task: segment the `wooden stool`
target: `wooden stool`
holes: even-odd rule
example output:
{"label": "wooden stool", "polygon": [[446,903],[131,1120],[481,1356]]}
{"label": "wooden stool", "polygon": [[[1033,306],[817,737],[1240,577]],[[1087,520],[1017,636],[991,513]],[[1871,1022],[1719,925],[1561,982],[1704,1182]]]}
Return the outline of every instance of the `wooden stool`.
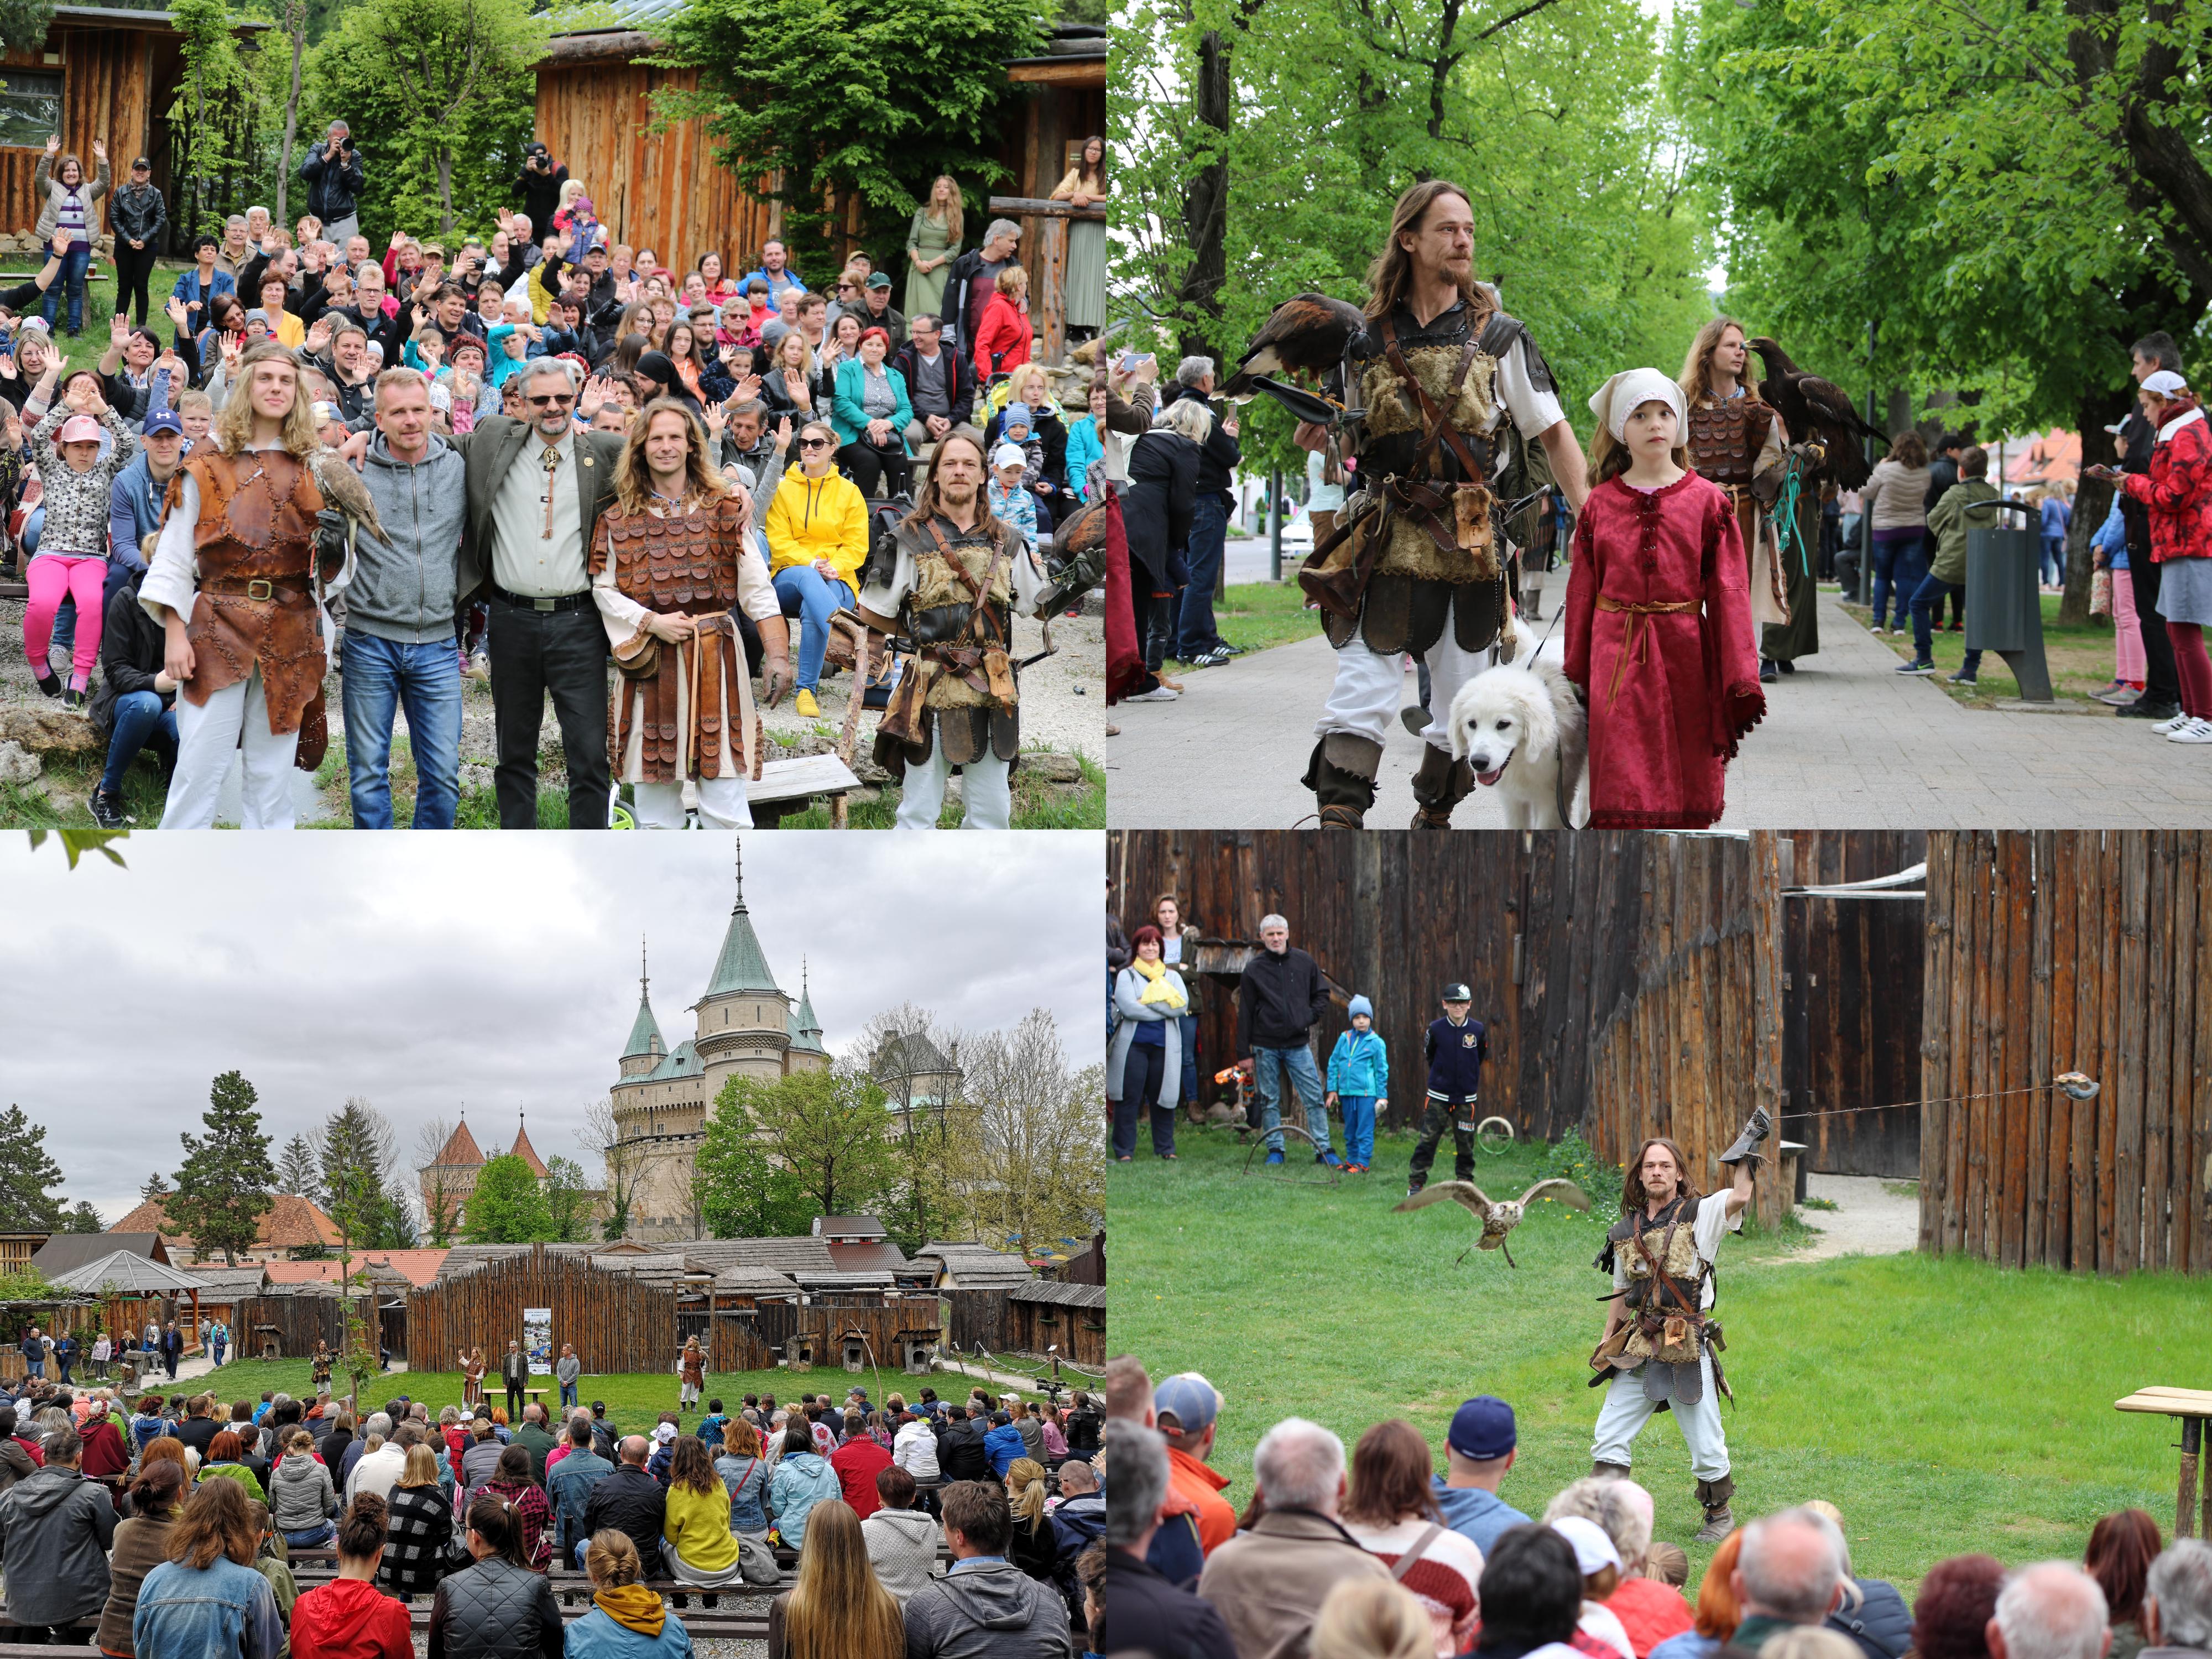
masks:
{"label": "wooden stool", "polygon": [[2115,1402],[2118,1411],[2167,1414],[2180,1422],[2180,1471],[2173,1536],[2179,1539],[2198,1534],[2212,1540],[2212,1480],[2204,1485],[2200,1527],[2196,1514],[2205,1419],[2212,1418],[2212,1390],[2151,1386]]}

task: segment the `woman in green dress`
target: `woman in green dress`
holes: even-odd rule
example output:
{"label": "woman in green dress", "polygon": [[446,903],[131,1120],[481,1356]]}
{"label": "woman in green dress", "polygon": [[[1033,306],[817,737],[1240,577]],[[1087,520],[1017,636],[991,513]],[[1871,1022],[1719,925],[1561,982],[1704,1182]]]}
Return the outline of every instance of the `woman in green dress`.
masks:
{"label": "woman in green dress", "polygon": [[904,311],[908,319],[921,314],[941,316],[949,264],[959,253],[963,228],[962,198],[955,181],[947,174],[934,179],[928,200],[917,210],[911,224],[907,246],[910,266],[906,285]]}
{"label": "woman in green dress", "polygon": [[[1106,284],[1106,240],[1104,222],[1078,220],[1070,223],[1065,296],[1065,323],[1069,331],[1095,331],[1104,325]],[[1103,205],[1106,198],[1105,147],[1103,137],[1091,137],[1084,142],[1079,163],[1053,191],[1053,199],[1067,201],[1078,207]]]}

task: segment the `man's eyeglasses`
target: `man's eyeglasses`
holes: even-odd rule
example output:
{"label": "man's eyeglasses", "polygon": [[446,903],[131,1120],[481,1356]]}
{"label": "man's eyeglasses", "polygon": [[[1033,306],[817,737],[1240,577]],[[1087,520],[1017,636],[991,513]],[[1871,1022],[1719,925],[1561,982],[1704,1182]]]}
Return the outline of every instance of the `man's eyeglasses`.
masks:
{"label": "man's eyeglasses", "polygon": [[552,394],[548,396],[529,396],[526,400],[531,406],[538,408],[555,408],[564,407],[574,402],[574,394]]}

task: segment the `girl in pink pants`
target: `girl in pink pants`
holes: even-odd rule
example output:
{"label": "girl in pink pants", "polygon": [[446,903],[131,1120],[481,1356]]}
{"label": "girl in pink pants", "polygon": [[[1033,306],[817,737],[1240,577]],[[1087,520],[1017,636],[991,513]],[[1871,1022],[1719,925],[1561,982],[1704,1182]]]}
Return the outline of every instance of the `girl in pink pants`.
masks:
{"label": "girl in pink pants", "polygon": [[[29,597],[24,627],[25,651],[43,692],[51,696],[63,690],[48,662],[54,616],[64,593],[74,596],[78,619],[65,703],[73,709],[83,707],[93,666],[97,662],[104,615],[108,507],[112,480],[137,453],[137,440],[101,397],[99,377],[79,370],[64,379],[61,398],[32,432],[32,443],[45,493],[46,518],[38,550],[26,570]],[[103,430],[113,441],[104,462],[100,455]]]}

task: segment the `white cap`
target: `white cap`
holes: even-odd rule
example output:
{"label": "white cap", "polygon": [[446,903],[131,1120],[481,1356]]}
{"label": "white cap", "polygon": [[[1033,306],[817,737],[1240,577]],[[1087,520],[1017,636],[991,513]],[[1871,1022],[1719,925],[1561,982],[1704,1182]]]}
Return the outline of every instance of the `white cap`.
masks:
{"label": "white cap", "polygon": [[1549,1523],[1552,1528],[1567,1540],[1575,1550],[1578,1572],[1586,1578],[1610,1566],[1618,1571],[1622,1565],[1617,1549],[1604,1529],[1595,1522],[1583,1516],[1568,1516]]}
{"label": "white cap", "polygon": [[2160,370],[2149,375],[2141,383],[2143,389],[2166,398],[2189,389],[2185,379],[2178,372],[2168,370]]}
{"label": "white cap", "polygon": [[656,1439],[663,1443],[672,1442],[677,1436],[678,1431],[676,1425],[666,1422],[662,1422],[656,1427],[655,1433]]}
{"label": "white cap", "polygon": [[1011,442],[1002,442],[994,453],[992,464],[994,469],[1009,465],[1025,466],[1027,458],[1022,447]]}
{"label": "white cap", "polygon": [[1589,408],[1617,441],[1625,441],[1625,425],[1629,414],[1645,402],[1663,401],[1673,409],[1680,422],[1685,417],[1685,404],[1680,389],[1673,380],[1655,368],[1641,368],[1621,372],[1610,378],[1589,400]]}

